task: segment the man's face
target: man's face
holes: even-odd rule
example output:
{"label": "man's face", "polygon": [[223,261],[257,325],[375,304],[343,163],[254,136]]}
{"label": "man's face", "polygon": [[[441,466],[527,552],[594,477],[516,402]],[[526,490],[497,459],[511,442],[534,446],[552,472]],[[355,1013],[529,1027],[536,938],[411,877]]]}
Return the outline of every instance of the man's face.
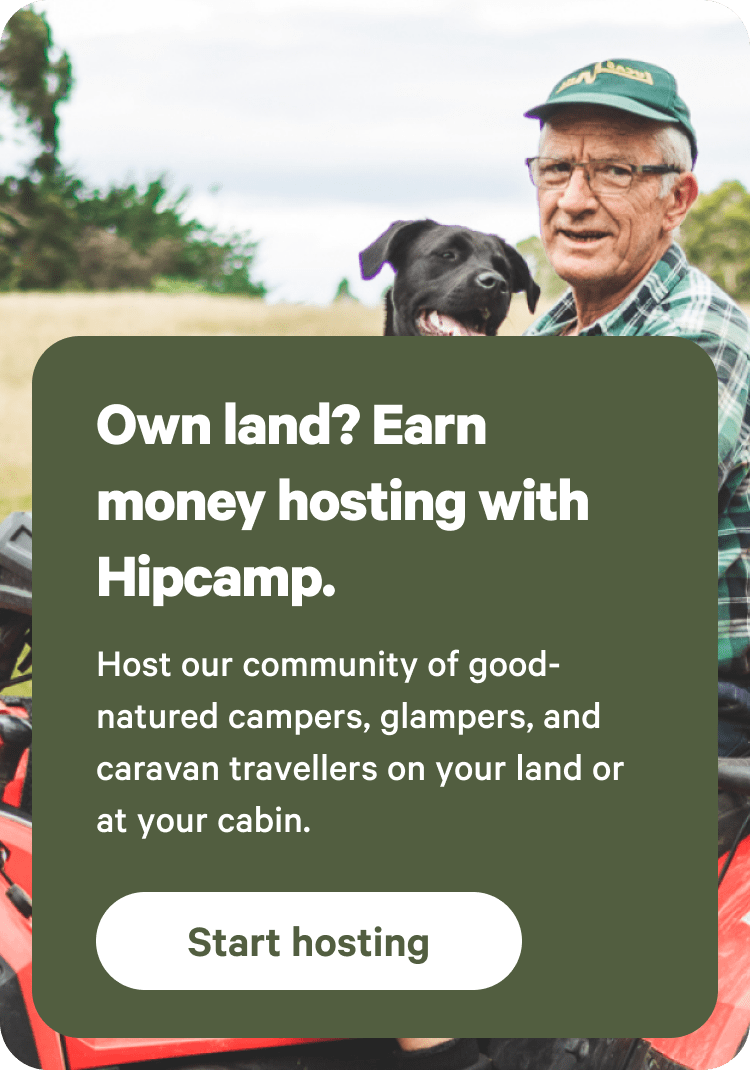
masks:
{"label": "man's face", "polygon": [[[665,229],[665,217],[670,197],[660,198],[661,180],[659,176],[635,176],[628,192],[612,195],[592,194],[583,170],[575,169],[566,190],[538,191],[542,240],[551,263],[556,272],[573,287],[591,290],[602,294],[625,292],[629,283],[635,285],[661,256],[671,241],[671,228]],[[573,107],[559,114],[543,130],[540,155],[580,162],[598,159],[619,159],[634,164],[662,164],[663,160],[654,140],[655,124],[644,123],[612,109]]]}

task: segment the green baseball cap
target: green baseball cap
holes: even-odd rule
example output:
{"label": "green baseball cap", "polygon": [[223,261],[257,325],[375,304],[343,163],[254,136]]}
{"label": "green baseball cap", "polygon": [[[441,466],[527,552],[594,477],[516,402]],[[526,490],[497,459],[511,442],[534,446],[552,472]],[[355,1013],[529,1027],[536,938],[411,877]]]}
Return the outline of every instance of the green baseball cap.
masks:
{"label": "green baseball cap", "polygon": [[559,106],[573,104],[597,104],[643,116],[656,121],[677,123],[682,127],[690,140],[693,164],[697,157],[697,139],[690,121],[690,111],[677,92],[676,80],[668,71],[652,64],[626,59],[611,59],[590,64],[573,72],[557,83],[544,103],[525,112],[526,117],[547,120]]}

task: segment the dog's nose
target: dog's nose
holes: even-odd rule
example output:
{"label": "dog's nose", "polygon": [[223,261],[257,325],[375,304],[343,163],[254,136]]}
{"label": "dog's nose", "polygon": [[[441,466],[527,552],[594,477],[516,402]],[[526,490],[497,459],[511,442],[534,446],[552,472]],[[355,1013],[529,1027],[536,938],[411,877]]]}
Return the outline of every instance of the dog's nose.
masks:
{"label": "dog's nose", "polygon": [[507,281],[500,275],[491,271],[487,271],[479,274],[476,278],[477,284],[488,290],[497,289],[501,292],[507,292],[508,288]]}

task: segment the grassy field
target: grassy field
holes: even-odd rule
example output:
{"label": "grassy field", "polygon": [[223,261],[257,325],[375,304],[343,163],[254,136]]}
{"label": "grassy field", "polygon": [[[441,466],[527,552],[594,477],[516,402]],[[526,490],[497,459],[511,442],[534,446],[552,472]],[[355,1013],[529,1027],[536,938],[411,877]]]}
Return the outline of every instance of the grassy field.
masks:
{"label": "grassy field", "polygon": [[[31,379],[36,360],[54,342],[75,335],[318,336],[376,336],[382,333],[382,310],[365,307],[355,302],[338,302],[326,307],[299,305],[267,304],[259,300],[203,295],[134,293],[55,294],[0,294],[0,519],[15,509],[31,509]],[[499,333],[518,336],[532,320],[520,295],[515,298],[510,314]]]}

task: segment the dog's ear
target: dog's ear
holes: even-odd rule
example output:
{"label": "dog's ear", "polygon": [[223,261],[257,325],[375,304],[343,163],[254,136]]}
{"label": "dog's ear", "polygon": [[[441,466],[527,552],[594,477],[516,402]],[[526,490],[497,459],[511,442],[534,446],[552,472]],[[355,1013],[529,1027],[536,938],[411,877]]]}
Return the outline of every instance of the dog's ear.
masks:
{"label": "dog's ear", "polygon": [[534,282],[527,262],[512,245],[500,239],[505,253],[510,262],[513,273],[512,292],[518,292],[525,291],[527,298],[527,304],[530,312],[534,312],[541,292],[539,286]]}
{"label": "dog's ear", "polygon": [[359,254],[362,278],[366,280],[374,278],[380,271],[385,263],[390,263],[394,270],[398,270],[401,258],[409,243],[425,230],[438,225],[433,220],[424,219],[415,221],[396,221],[374,242]]}

